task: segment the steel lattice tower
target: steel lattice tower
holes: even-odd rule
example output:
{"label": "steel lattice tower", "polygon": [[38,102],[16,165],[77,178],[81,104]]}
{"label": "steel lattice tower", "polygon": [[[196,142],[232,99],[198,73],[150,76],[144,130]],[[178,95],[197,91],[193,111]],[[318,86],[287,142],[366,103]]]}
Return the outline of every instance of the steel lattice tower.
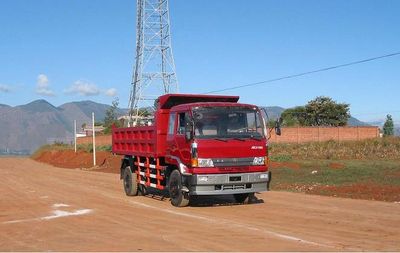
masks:
{"label": "steel lattice tower", "polygon": [[137,119],[141,116],[139,112],[140,107],[152,106],[155,99],[162,94],[178,92],[178,85],[171,44],[169,8],[168,0],[137,0],[137,21],[136,50],[135,65],[133,71],[131,92],[129,101],[130,115],[130,124],[136,124]]}

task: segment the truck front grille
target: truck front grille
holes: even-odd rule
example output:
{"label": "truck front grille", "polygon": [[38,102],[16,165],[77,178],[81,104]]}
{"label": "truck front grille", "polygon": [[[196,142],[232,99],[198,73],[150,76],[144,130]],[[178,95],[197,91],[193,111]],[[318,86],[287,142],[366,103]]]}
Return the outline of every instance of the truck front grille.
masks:
{"label": "truck front grille", "polygon": [[252,184],[240,184],[236,185],[215,185],[215,190],[221,191],[222,189],[222,191],[227,190],[234,190],[243,189],[247,189],[252,187]]}
{"label": "truck front grille", "polygon": [[254,157],[248,157],[244,158],[216,158],[212,159],[215,167],[234,166],[249,166],[253,164]]}

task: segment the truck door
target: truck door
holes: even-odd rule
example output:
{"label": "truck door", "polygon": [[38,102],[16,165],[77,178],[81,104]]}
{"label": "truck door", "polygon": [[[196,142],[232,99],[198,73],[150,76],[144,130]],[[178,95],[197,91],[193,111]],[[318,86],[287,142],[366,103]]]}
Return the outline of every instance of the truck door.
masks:
{"label": "truck door", "polygon": [[177,147],[175,141],[176,117],[176,113],[170,113],[169,117],[168,128],[167,137],[167,141],[166,154],[169,155],[176,156],[177,151]]}
{"label": "truck door", "polygon": [[178,117],[177,122],[177,128],[175,137],[175,141],[179,155],[177,153],[177,156],[181,158],[182,162],[186,164],[189,164],[191,159],[190,154],[190,142],[187,141],[185,137],[185,128],[187,123],[189,123],[189,116],[188,112],[182,112],[177,114]]}

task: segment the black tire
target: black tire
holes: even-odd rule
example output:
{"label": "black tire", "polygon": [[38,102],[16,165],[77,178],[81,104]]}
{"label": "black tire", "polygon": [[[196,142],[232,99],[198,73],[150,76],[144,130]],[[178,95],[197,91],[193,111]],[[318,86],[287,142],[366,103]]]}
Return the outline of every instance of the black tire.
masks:
{"label": "black tire", "polygon": [[126,195],[130,196],[134,196],[138,195],[138,190],[137,175],[132,173],[130,166],[126,166],[124,170],[123,177],[123,182],[124,188]]}
{"label": "black tire", "polygon": [[237,203],[251,203],[251,201],[254,197],[254,193],[244,193],[240,194],[235,194],[233,195]]}
{"label": "black tire", "polygon": [[147,187],[144,185],[140,184],[138,187],[138,195],[142,196],[146,196],[148,193]]}
{"label": "black tire", "polygon": [[169,193],[171,200],[172,205],[178,207],[184,207],[188,205],[189,204],[189,200],[188,196],[185,196],[182,191],[182,178],[180,173],[178,170],[174,170],[170,175],[169,177],[168,186]]}

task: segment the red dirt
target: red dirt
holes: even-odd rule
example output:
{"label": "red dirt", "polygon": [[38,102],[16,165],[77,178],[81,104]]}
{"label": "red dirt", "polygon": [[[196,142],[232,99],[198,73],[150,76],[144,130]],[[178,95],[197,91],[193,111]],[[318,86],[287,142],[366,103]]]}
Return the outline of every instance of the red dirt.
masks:
{"label": "red dirt", "polygon": [[393,186],[377,185],[371,184],[373,183],[368,184],[362,183],[364,184],[355,184],[339,186],[330,186],[326,185],[322,186],[315,186],[307,190],[306,193],[339,197],[359,199],[375,200],[384,201],[396,202],[400,201],[400,187]]}
{"label": "red dirt", "polygon": [[338,163],[330,163],[329,166],[331,169],[343,169],[345,168],[344,164]]}
{"label": "red dirt", "polygon": [[388,173],[387,172],[385,176],[395,178],[400,179],[400,171],[396,172]]}
{"label": "red dirt", "polygon": [[270,164],[270,168],[274,169],[278,168],[282,168],[297,169],[295,170],[300,169],[300,165],[298,163],[290,162],[277,162],[271,161]]}
{"label": "red dirt", "polygon": [[393,202],[400,202],[400,187],[396,186],[382,185],[378,185],[371,183],[363,183],[347,185],[337,186],[326,185],[316,184],[304,184],[297,183],[293,184],[284,184],[274,185],[272,189],[277,190],[290,191],[301,192],[311,194],[347,198],[358,199],[373,200]]}
{"label": "red dirt", "polygon": [[53,165],[57,167],[64,168],[74,169],[91,170],[95,170],[100,172],[111,173],[119,173],[121,157],[116,155],[112,155],[110,152],[102,151],[96,152],[96,167],[93,166],[93,154],[82,151],[78,151],[76,154],[73,150],[53,150],[42,152],[39,156],[34,159],[37,161]]}

